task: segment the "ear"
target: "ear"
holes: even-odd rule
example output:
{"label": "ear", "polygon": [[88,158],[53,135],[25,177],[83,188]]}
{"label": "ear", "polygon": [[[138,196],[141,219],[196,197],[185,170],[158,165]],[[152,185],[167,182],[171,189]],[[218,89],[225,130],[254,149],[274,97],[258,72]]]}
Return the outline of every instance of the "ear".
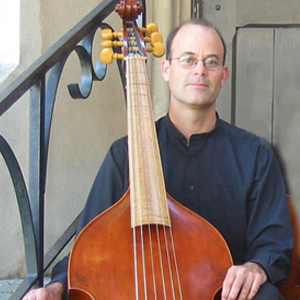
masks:
{"label": "ear", "polygon": [[221,86],[223,87],[225,84],[229,76],[229,70],[227,66],[224,66],[222,72]]}
{"label": "ear", "polygon": [[161,63],[161,72],[163,77],[166,82],[168,82],[170,77],[170,64],[169,60],[164,59]]}

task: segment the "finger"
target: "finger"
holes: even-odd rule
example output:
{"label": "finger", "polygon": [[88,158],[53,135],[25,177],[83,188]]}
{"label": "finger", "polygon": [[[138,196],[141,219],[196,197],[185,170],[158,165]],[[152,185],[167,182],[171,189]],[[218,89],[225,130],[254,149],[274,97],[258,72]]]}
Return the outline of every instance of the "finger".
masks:
{"label": "finger", "polygon": [[230,291],[231,291],[232,285],[235,279],[236,275],[234,271],[234,267],[231,267],[228,271],[224,280],[222,288],[222,294],[221,296],[222,300],[224,300],[228,299]]}
{"label": "finger", "polygon": [[229,295],[227,299],[234,300],[238,299],[238,297],[243,286],[244,282],[244,276],[239,275],[241,276],[236,276],[236,277],[232,285]]}
{"label": "finger", "polygon": [[249,298],[250,292],[252,288],[253,284],[253,278],[246,278],[243,283],[242,286],[238,299],[239,300],[249,300],[252,298]]}
{"label": "finger", "polygon": [[45,288],[40,288],[36,290],[36,300],[49,300],[51,298],[50,295],[49,290]]}
{"label": "finger", "polygon": [[260,281],[262,280],[256,279],[253,283],[249,292],[248,299],[250,300],[254,298],[258,292],[260,288],[263,283]]}
{"label": "finger", "polygon": [[44,288],[38,288],[40,289],[35,289],[30,291],[24,296],[23,300],[47,300],[49,299],[49,295],[48,291]]}
{"label": "finger", "polygon": [[36,296],[34,291],[29,291],[23,298],[22,300],[36,300]]}

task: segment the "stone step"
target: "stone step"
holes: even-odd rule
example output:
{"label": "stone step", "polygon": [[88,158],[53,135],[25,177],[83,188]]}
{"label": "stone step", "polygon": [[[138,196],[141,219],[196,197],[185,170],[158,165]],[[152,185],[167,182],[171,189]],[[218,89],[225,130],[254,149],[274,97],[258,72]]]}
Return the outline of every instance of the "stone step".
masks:
{"label": "stone step", "polygon": [[0,280],[0,300],[7,300],[14,292],[18,287],[22,281],[22,279],[11,279],[7,280]]}
{"label": "stone step", "polygon": [[[21,283],[22,283],[23,279],[9,279],[7,280],[0,280],[0,300],[8,300],[10,296],[11,296]],[[50,279],[48,277],[44,279],[45,284],[47,284],[48,283]]]}

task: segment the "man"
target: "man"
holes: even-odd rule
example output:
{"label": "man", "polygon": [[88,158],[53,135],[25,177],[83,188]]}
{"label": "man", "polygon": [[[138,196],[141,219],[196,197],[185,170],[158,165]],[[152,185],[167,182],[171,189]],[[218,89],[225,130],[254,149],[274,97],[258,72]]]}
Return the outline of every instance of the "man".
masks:
{"label": "man", "polygon": [[[257,137],[243,130],[237,128],[221,120],[216,112],[216,100],[229,75],[228,69],[224,64],[226,52],[225,44],[217,29],[205,20],[192,20],[175,29],[168,38],[166,59],[162,62],[161,69],[164,80],[169,83],[171,95],[169,114],[157,122],[157,129],[167,191],[172,197],[208,220],[219,230],[226,240],[232,253],[234,266],[229,269],[223,284],[221,299],[239,300],[252,299],[274,300],[282,298],[274,285],[286,279],[290,269],[293,244],[293,238],[285,196],[285,188],[278,164],[273,152],[267,144]],[[92,219],[120,198],[129,186],[128,171],[127,139],[123,138],[112,145],[98,174],[83,213],[79,227],[79,231]],[[32,291],[25,296],[25,300],[44,299],[49,300],[60,299],[66,290],[66,258],[53,269],[52,282],[47,288]]]}

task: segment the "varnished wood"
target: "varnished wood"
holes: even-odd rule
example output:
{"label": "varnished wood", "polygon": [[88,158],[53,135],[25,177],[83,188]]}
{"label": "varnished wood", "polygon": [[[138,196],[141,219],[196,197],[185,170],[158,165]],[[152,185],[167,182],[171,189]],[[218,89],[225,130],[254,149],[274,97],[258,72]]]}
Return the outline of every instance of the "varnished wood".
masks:
{"label": "varnished wood", "polygon": [[[130,195],[129,190],[119,202],[93,220],[78,237],[72,249],[68,280],[70,287],[74,287],[82,293],[86,291],[86,299],[92,295],[92,299],[110,300],[129,299],[135,299],[135,279],[133,259],[134,255],[133,230],[136,230],[137,239],[138,269],[139,278],[143,279],[143,267],[141,249],[143,243],[145,249],[147,285],[147,295],[148,299],[154,300],[153,274],[155,279],[158,299],[164,299],[163,284],[164,282],[167,295],[167,299],[174,299],[172,289],[171,278],[173,278],[176,299],[181,300],[174,260],[176,256],[183,299],[196,300],[212,300],[221,286],[227,270],[232,264],[230,253],[228,247],[218,231],[209,223],[198,215],[189,210],[168,196],[168,204],[170,211],[175,250],[173,248],[169,228],[158,225],[160,240],[157,239],[157,230],[155,225],[150,225],[150,236],[148,226],[138,227],[134,229],[130,228]],[[139,280],[139,299],[146,299],[143,281]],[[164,280],[160,269],[159,248],[160,246],[163,260]],[[167,256],[167,249],[169,249],[172,275],[170,277]],[[153,270],[150,252],[152,248],[154,271]],[[143,242],[141,240],[141,230],[143,235]],[[166,234],[166,243],[164,235],[165,230]]]}
{"label": "varnished wood", "polygon": [[[69,300],[92,300],[117,300],[121,299],[136,300],[161,300],[166,299],[187,300],[212,300],[221,286],[228,268],[233,264],[228,246],[218,231],[209,223],[201,217],[175,201],[166,193],[149,89],[145,59],[145,49],[143,41],[134,40],[142,37],[134,22],[124,22],[123,52],[125,56],[127,89],[128,117],[128,144],[130,187],[126,194],[114,205],[90,222],[77,237],[70,254],[68,280]],[[125,1],[121,0],[122,12],[128,10],[131,19],[131,9],[124,8]]]}
{"label": "varnished wood", "polygon": [[299,220],[297,219],[297,215],[293,206],[292,197],[287,195],[287,200],[289,208],[289,213],[290,211],[292,225],[295,239],[295,246],[293,256],[292,264],[292,268],[289,279],[280,287],[280,291],[285,300],[300,300],[300,262],[299,239]]}
{"label": "varnished wood", "polygon": [[128,124],[128,144],[131,193],[131,223],[132,227],[147,224],[158,224],[171,226],[169,212],[167,205],[166,196],[160,153],[158,145],[154,120],[146,67],[144,58],[136,57],[126,59],[127,67],[127,82]]}

